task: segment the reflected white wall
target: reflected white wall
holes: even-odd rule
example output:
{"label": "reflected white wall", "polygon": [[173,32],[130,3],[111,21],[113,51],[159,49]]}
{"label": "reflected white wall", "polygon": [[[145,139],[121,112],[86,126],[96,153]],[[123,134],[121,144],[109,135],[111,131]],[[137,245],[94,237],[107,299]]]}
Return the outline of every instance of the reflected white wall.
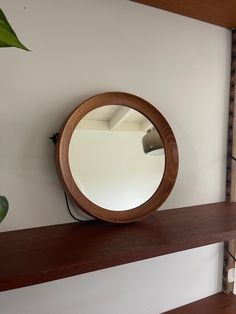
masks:
{"label": "reflected white wall", "polygon": [[107,131],[93,131],[75,130],[70,141],[69,152],[69,162],[73,177],[76,183],[88,198],[96,204],[108,209],[119,210],[131,209],[142,204],[152,196],[160,184],[164,172],[165,162],[165,155],[150,156],[144,153],[142,143],[142,138],[146,132]]}

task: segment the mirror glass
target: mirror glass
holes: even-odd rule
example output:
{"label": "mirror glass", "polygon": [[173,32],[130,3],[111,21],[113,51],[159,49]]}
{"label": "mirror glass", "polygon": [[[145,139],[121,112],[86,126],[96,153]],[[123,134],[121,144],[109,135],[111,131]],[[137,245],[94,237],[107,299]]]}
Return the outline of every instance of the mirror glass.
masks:
{"label": "mirror glass", "polygon": [[84,195],[91,201],[99,206],[109,210],[118,211],[132,209],[144,203],[155,193],[161,182],[165,168],[165,154],[162,141],[157,131],[149,120],[143,115],[137,111],[129,107],[121,105],[110,105],[100,107],[91,111],[80,120],[73,132],[69,146],[69,164],[72,176],[76,184]]}

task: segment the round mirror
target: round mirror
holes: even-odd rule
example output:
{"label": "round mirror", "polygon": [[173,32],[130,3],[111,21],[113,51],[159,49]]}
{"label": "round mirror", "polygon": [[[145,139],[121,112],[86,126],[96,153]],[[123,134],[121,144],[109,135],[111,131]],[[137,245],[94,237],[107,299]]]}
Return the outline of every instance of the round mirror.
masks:
{"label": "round mirror", "polygon": [[66,191],[77,206],[91,216],[101,219],[114,222],[129,222],[141,219],[154,211],[165,201],[173,187],[177,175],[178,165],[178,152],[174,135],[168,123],[156,108],[141,98],[130,94],[115,92],[111,92],[94,96],[78,106],[66,121],[59,135],[59,140],[57,144],[57,166],[60,178]]}
{"label": "round mirror", "polygon": [[118,105],[110,105],[94,109],[82,118],[77,125],[72,134],[69,146],[69,165],[72,176],[77,186],[86,197],[95,204],[108,210],[118,210],[122,211],[134,208],[144,203],[154,194],[161,182],[164,173],[165,165],[165,155],[162,141],[159,134],[153,125],[144,115],[133,109],[126,106]]}

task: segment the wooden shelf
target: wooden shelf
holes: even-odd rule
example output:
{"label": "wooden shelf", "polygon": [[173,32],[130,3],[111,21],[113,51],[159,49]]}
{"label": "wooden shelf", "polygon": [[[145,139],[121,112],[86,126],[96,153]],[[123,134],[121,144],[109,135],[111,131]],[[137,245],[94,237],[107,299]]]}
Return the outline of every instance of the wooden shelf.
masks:
{"label": "wooden shelf", "polygon": [[232,294],[228,294],[226,295],[222,293],[219,293],[214,295],[195,302],[186,305],[170,311],[164,313],[173,314],[195,314],[199,313],[204,314],[234,314],[236,311],[236,295]]}
{"label": "wooden shelf", "polygon": [[171,1],[169,0],[131,0],[136,2],[161,9],[182,15],[214,24],[228,28],[236,28],[236,1],[234,0],[180,0]]}
{"label": "wooden shelf", "polygon": [[0,233],[0,291],[12,289],[93,271],[179,251],[236,238],[236,203],[216,203],[212,204],[160,211],[142,221],[130,224],[113,224],[101,222],[91,222],[83,224],[75,223],[66,224]]}

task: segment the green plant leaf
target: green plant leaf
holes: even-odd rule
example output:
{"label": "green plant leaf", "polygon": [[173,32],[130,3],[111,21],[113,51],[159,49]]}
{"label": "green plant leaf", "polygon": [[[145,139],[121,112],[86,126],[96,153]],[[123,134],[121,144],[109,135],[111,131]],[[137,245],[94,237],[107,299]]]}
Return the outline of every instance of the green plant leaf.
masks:
{"label": "green plant leaf", "polygon": [[0,48],[3,47],[12,47],[8,45],[9,44],[3,43],[0,39]]}
{"label": "green plant leaf", "polygon": [[4,196],[0,196],[0,223],[1,223],[7,214],[9,208],[9,204],[7,198]]}
{"label": "green plant leaf", "polygon": [[19,40],[17,37],[16,33],[14,31],[8,21],[2,10],[0,8],[0,47],[14,47],[22,49],[29,51],[29,49],[24,46]]}

